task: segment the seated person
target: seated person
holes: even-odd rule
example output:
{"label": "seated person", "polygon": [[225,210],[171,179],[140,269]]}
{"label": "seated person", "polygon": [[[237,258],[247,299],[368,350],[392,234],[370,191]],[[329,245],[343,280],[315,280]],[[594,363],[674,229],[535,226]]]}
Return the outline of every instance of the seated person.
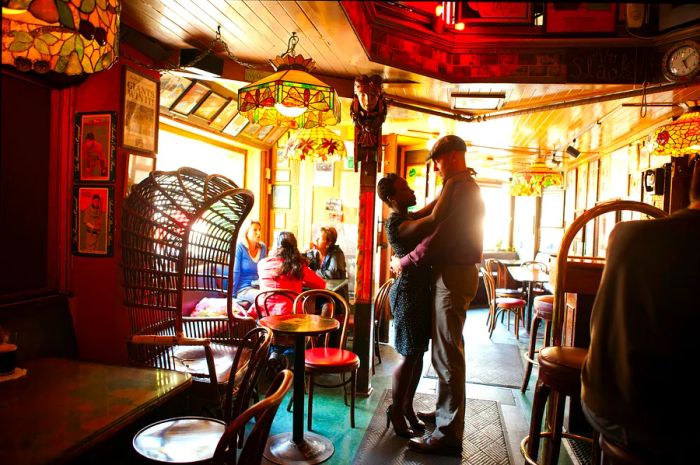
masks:
{"label": "seated person", "polygon": [[267,256],[267,248],[265,244],[260,241],[261,225],[258,221],[251,221],[247,228],[245,228],[245,236],[237,243],[235,252],[234,271],[233,296],[240,301],[246,301],[252,304],[259,290],[253,285],[253,281],[258,281],[258,262]]}
{"label": "seated person", "polygon": [[319,231],[318,236],[312,244],[310,249],[306,253],[309,263],[309,267],[324,279],[343,279],[347,277],[345,254],[336,243],[338,236],[337,230],[333,227],[322,227]]}
{"label": "seated person", "polygon": [[[258,262],[259,286],[261,291],[273,289],[288,289],[301,294],[303,288],[320,289],[325,289],[325,281],[308,267],[306,259],[302,256],[297,247],[297,240],[293,233],[286,231],[281,231],[277,237],[275,247],[271,252],[270,256]],[[268,310],[271,315],[292,314],[291,302],[283,298],[276,299],[274,295],[268,301]]]}
{"label": "seated person", "polygon": [[581,399],[583,410],[592,426],[611,442],[619,444],[654,464],[678,464],[691,463],[699,428],[685,422],[700,415],[698,403],[679,400],[679,394],[694,385],[697,363],[696,347],[698,306],[696,295],[700,257],[700,158],[696,158],[690,189],[690,205],[665,218],[617,223],[610,235],[602,280],[592,308],[590,348],[582,371]]}

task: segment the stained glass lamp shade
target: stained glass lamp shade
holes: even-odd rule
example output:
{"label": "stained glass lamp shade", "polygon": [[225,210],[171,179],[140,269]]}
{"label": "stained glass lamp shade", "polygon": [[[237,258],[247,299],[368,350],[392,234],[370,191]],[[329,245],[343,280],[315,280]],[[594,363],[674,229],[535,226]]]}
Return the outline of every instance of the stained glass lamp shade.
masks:
{"label": "stained glass lamp shade", "polygon": [[304,129],[334,125],[340,122],[341,106],[335,89],[308,73],[316,66],[313,60],[294,53],[294,46],[298,40],[293,34],[288,50],[271,62],[277,72],[238,90],[239,111],[247,117],[251,123],[256,123],[264,126],[273,125]]}
{"label": "stained glass lamp shade", "polygon": [[563,173],[552,170],[542,160],[538,160],[525,170],[518,171],[513,173],[510,192],[512,196],[541,196],[543,188],[547,187],[562,186],[563,182]]}
{"label": "stained glass lamp shade", "polygon": [[307,160],[305,159],[324,161],[337,161],[347,156],[345,145],[338,135],[332,131],[324,127],[317,127],[309,129],[302,129],[296,132],[288,141],[285,148],[285,157],[292,159]]}
{"label": "stained glass lamp shade", "polygon": [[23,72],[33,70],[40,73],[51,71],[68,75],[79,75],[85,73],[94,73],[110,68],[118,56],[120,0],[3,0],[2,15],[2,63],[12,65]]}
{"label": "stained glass lamp shade", "polygon": [[700,153],[700,108],[694,106],[690,112],[685,113],[675,121],[658,128],[650,134],[647,146],[648,151],[652,155],[679,157],[689,154]]}

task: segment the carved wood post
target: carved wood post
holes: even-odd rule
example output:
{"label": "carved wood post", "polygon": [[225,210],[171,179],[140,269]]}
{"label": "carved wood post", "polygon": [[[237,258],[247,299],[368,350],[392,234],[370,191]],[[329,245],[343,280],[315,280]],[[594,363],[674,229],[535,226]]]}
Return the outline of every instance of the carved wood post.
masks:
{"label": "carved wood post", "polygon": [[373,266],[375,227],[375,210],[377,162],[380,149],[382,125],[386,117],[387,109],[382,89],[382,79],[379,75],[370,76],[362,75],[355,78],[353,103],[350,112],[355,124],[354,140],[355,144],[355,173],[361,163],[358,233],[358,242],[355,293],[355,311],[353,345],[353,350],[359,357],[361,363],[357,379],[357,393],[368,396],[372,391],[370,375],[373,358],[373,324],[374,318],[372,306],[373,288],[373,280],[372,276]]}

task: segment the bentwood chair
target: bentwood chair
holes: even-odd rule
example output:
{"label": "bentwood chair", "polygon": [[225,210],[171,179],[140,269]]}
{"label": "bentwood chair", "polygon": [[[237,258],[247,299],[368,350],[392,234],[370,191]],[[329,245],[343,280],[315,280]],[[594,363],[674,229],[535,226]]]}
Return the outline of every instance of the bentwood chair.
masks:
{"label": "bentwood chair", "polygon": [[[548,266],[545,263],[537,261],[527,261],[520,265],[521,269],[530,270],[537,270],[548,274],[549,272]],[[548,292],[543,286],[543,283],[535,283],[532,287],[532,291],[534,295],[542,295]]]}
{"label": "bentwood chair", "polygon": [[[256,321],[270,315],[270,309],[273,304],[278,304],[286,301],[291,309],[298,293],[292,290],[286,289],[271,289],[262,291],[255,296],[254,303],[255,314]],[[268,379],[272,379],[280,371],[288,367],[288,363],[286,358],[281,352],[294,351],[294,339],[289,336],[273,336],[273,341],[270,350],[270,355],[267,361],[266,368],[266,375]]]}
{"label": "bentwood chair", "polygon": [[[267,390],[266,397],[237,415],[228,425],[220,420],[198,417],[184,417],[165,420],[151,425],[138,432],[133,440],[133,447],[142,456],[156,463],[196,463],[237,465],[260,465],[272,423],[282,399],[291,388],[293,377],[292,371],[285,369],[277,375]],[[243,445],[239,455],[237,444],[238,438],[243,437],[247,425],[254,417],[255,422]]]}
{"label": "bentwood chair", "polygon": [[[360,362],[359,357],[351,351],[344,349],[347,336],[347,323],[349,312],[349,305],[343,297],[333,291],[318,289],[313,289],[301,293],[296,299],[294,305],[295,312],[314,313],[316,307],[315,298],[325,298],[334,302],[339,302],[344,308],[344,312],[335,312],[335,304],[327,305],[324,311],[325,316],[333,317],[337,313],[340,319],[339,337],[335,338],[337,346],[331,344],[330,333],[320,338],[309,337],[311,347],[305,351],[305,371],[308,376],[308,406],[307,429],[312,430],[313,398],[315,386],[330,388],[344,387],[344,401],[347,406],[347,387],[348,383],[351,389],[350,402],[350,419],[351,427],[355,428],[355,417],[356,377]],[[319,382],[315,377],[321,374],[337,374],[341,375],[341,382],[334,384],[327,384]],[[345,377],[346,373],[351,373],[348,381]]]}
{"label": "bentwood chair", "polygon": [[505,314],[508,316],[507,325],[509,329],[510,326],[510,315],[514,315],[514,330],[516,338],[519,340],[519,327],[523,318],[523,314],[526,303],[524,299],[505,297],[496,297],[495,290],[495,281],[491,273],[487,271],[484,267],[480,267],[484,283],[489,304],[489,313],[488,317],[489,325],[489,337],[491,338],[497,322],[497,318],[500,312],[502,321]]}
{"label": "bentwood chair", "polygon": [[[582,230],[586,223],[605,213],[625,210],[638,211],[656,218],[665,216],[664,212],[650,205],[635,201],[609,201],[598,204],[575,219],[565,232],[558,252],[552,311],[552,345],[542,348],[537,355],[538,376],[533,397],[531,419],[528,435],[521,441],[521,452],[527,464],[537,465],[541,438],[548,438],[548,443],[543,447],[544,465],[553,465],[558,462],[562,437],[593,443],[593,465],[597,465],[600,455],[598,451],[598,442],[591,438],[563,431],[566,397],[570,398],[569,406],[580,401],[582,367],[588,353],[588,348],[567,346],[562,345],[563,340],[564,293],[569,292],[579,292],[583,290],[596,294],[604,264],[602,260],[596,263],[579,261],[583,257],[570,257],[570,247],[578,232]],[[582,264],[585,264],[586,280],[577,280],[572,278],[576,272],[580,274]],[[545,423],[548,431],[541,430],[548,400],[550,405]],[[595,269],[601,270],[596,277]]]}
{"label": "bentwood chair", "polygon": [[[484,260],[484,266],[487,271],[491,273],[491,276],[496,276],[495,281],[495,298],[523,298],[524,294],[523,289],[511,288],[508,287],[508,277],[509,273],[506,265],[497,259],[490,258]],[[489,313],[486,323],[489,328],[491,323],[491,322]]]}
{"label": "bentwood chair", "polygon": [[[374,355],[377,359],[377,365],[382,363],[380,348],[379,334],[384,323],[388,321],[388,317],[390,310],[390,304],[389,293],[395,278],[390,278],[378,290],[374,300]],[[372,369],[372,374],[375,374],[375,363],[373,358]]]}

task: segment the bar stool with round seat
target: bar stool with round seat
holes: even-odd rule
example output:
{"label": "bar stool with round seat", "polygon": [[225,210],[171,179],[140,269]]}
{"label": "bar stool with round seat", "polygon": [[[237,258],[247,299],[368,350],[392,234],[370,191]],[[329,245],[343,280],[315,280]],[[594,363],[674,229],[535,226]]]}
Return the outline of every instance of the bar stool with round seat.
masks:
{"label": "bar stool with round seat", "polygon": [[528,353],[526,357],[527,363],[524,377],[521,388],[521,392],[525,392],[528,386],[533,366],[536,363],[534,359],[537,334],[540,322],[544,320],[545,326],[545,330],[543,347],[548,347],[551,336],[554,295],[544,295],[535,298],[533,308],[533,318],[530,333],[530,340]]}
{"label": "bar stool with round seat", "polygon": [[601,458],[600,465],[651,465],[654,460],[645,459],[636,454],[632,451],[622,446],[610,441],[602,434],[598,433],[599,439],[600,451],[602,455]]}
{"label": "bar stool with round seat", "polygon": [[[590,438],[562,431],[564,416],[565,398],[568,396],[574,399],[580,398],[581,385],[580,380],[582,366],[588,351],[583,348],[555,346],[549,346],[540,350],[537,359],[540,368],[533,398],[531,422],[528,435],[521,441],[521,452],[528,464],[537,465],[540,438],[545,437],[549,438],[549,453],[545,455],[548,460],[545,465],[557,464],[562,437],[592,442]],[[551,431],[545,432],[540,431],[547,401],[551,394],[554,423],[551,427]]]}

